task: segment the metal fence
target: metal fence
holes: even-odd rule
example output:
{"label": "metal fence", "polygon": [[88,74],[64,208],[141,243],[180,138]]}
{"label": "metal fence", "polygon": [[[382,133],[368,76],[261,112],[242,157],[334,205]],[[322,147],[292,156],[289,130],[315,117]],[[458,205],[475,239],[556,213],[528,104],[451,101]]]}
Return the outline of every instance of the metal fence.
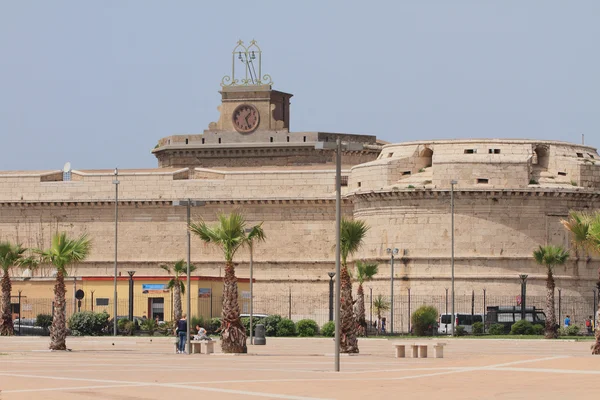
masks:
{"label": "metal fence", "polygon": [[[281,294],[256,293],[254,297],[253,312],[257,314],[279,315],[293,320],[310,319],[314,320],[321,326],[329,320],[329,292],[296,293],[292,292]],[[409,333],[409,316],[422,305],[434,306],[440,313],[451,313],[451,295],[445,292],[438,295],[408,294],[394,295],[394,319],[393,333]],[[558,292],[555,299],[556,318],[559,323],[569,314],[573,324],[583,326],[586,318],[591,315],[595,315],[597,307],[595,293],[591,292],[588,296],[563,296]],[[485,314],[487,306],[518,306],[515,296],[473,292],[471,294],[455,296],[455,313]],[[39,314],[53,314],[53,299],[43,298],[29,298],[24,291],[20,296],[13,296],[11,300],[13,304],[13,317],[18,318],[35,318]],[[134,307],[134,316],[153,318],[153,310],[162,312],[160,320],[173,320],[173,302],[170,294],[166,294],[160,309],[152,308],[151,299],[146,296],[137,296],[133,297]],[[222,309],[222,298],[192,298],[192,317],[201,316],[205,318],[220,317]],[[65,311],[68,319],[77,310],[86,311],[106,312],[112,316],[113,312],[112,298],[107,305],[98,305],[96,299],[82,299],[80,304],[71,299],[67,299]],[[372,308],[373,300],[379,295],[366,292],[365,297],[366,320],[372,322],[377,320],[376,310]],[[545,310],[546,296],[526,296],[526,306]],[[129,316],[129,299],[123,298],[118,301],[118,316]],[[239,298],[240,312],[247,315],[250,311],[250,298]],[[381,316],[386,318],[389,328],[391,310],[383,311]],[[382,296],[385,301],[390,303],[390,296]],[[185,311],[185,297],[182,297],[182,305]]]}

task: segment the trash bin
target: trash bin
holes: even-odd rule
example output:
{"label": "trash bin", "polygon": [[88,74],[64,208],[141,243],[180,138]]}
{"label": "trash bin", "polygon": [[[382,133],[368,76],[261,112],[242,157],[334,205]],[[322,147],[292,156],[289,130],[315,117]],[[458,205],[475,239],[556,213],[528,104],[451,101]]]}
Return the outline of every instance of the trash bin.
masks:
{"label": "trash bin", "polygon": [[264,324],[257,324],[255,330],[254,345],[266,345],[265,328]]}

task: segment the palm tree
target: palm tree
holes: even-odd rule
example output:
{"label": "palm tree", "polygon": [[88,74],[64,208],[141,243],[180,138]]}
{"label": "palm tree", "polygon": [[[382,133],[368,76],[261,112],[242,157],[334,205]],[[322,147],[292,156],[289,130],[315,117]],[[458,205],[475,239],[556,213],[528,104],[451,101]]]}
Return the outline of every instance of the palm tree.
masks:
{"label": "palm tree", "polygon": [[340,342],[340,351],[344,353],[359,353],[357,335],[357,323],[354,316],[352,293],[352,281],[348,270],[347,263],[348,255],[354,254],[360,247],[369,228],[364,221],[358,220],[350,220],[343,218],[341,222],[340,231],[340,248],[341,266],[340,277],[341,293],[340,320],[341,326],[340,331],[341,335]]}
{"label": "palm tree", "polygon": [[2,299],[1,304],[0,331],[0,335],[4,336],[13,335],[14,331],[11,306],[11,295],[12,285],[9,276],[9,270],[13,267],[18,264],[25,250],[20,244],[14,245],[9,242],[0,242],[0,266],[3,272],[3,276],[1,282]]}
{"label": "palm tree", "polygon": [[584,212],[573,211],[570,211],[568,220],[561,220],[561,222],[568,231],[572,233],[572,243],[575,250],[576,257],[579,257],[579,249],[583,252],[582,256],[586,256],[591,244],[588,237],[589,233],[590,225],[592,218],[590,215]]}
{"label": "palm tree", "polygon": [[50,336],[51,340],[49,348],[52,350],[66,350],[66,334],[67,336],[65,309],[66,303],[65,294],[66,292],[64,278],[67,273],[66,268],[71,263],[83,261],[88,255],[91,249],[91,241],[85,234],[76,239],[69,239],[65,232],[55,234],[52,238],[51,247],[45,250],[37,250],[41,255],[43,261],[53,264],[57,271],[56,276],[56,281],[54,289],[54,304],[52,324],[50,330]]}
{"label": "palm tree", "polygon": [[244,246],[252,246],[252,242],[265,240],[265,236],[261,223],[252,227],[246,232],[246,220],[241,213],[235,211],[228,215],[221,212],[218,216],[219,223],[213,227],[208,226],[204,221],[190,224],[189,229],[206,243],[211,243],[221,248],[225,259],[225,273],[224,280],[222,317],[220,330],[222,351],[226,353],[247,353],[245,330],[240,321],[240,313],[238,301],[238,290],[233,258],[238,249]]}
{"label": "palm tree", "polygon": [[356,264],[356,279],[359,284],[357,291],[357,296],[356,319],[358,322],[362,335],[366,335],[367,329],[367,325],[366,323],[364,297],[363,283],[371,280],[378,272],[378,265],[374,263],[366,263],[358,260]]}
{"label": "palm tree", "polygon": [[381,294],[377,296],[377,297],[373,302],[373,308],[374,308],[377,315],[378,325],[377,333],[379,334],[381,327],[381,322],[382,318],[381,313],[390,309],[390,303],[385,300],[384,299]]}
{"label": "palm tree", "polygon": [[[159,266],[169,274],[174,273],[175,276],[168,282],[168,288],[173,290],[174,304],[174,320],[177,321],[181,318],[183,312],[182,310],[181,295],[185,293],[185,285],[181,276],[187,276],[187,262],[182,259],[174,264],[172,269],[170,265],[161,265]],[[190,265],[190,273],[196,270],[196,266]]]}
{"label": "palm tree", "polygon": [[545,265],[547,269],[547,279],[546,318],[545,337],[549,339],[558,337],[556,326],[555,306],[554,295],[555,283],[553,275],[553,270],[556,265],[563,265],[566,261],[570,253],[560,246],[546,245],[548,246],[539,246],[539,249],[532,252],[537,263],[541,265]]}
{"label": "palm tree", "polygon": [[[600,212],[596,212],[593,216],[590,216],[590,225],[587,239],[589,249],[600,255]],[[600,354],[600,324],[596,323],[595,339],[595,343],[592,347],[592,354],[596,355]],[[597,323],[600,318],[600,301],[599,299],[598,310],[595,317]],[[598,290],[600,293],[600,267],[598,273],[598,280],[596,284]]]}

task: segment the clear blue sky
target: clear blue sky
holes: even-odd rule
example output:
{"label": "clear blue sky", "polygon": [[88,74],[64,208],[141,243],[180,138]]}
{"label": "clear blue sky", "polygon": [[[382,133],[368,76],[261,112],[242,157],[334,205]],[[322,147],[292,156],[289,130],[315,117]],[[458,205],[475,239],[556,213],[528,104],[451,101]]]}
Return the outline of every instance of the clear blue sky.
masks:
{"label": "clear blue sky", "polygon": [[200,133],[216,118],[221,77],[230,72],[231,51],[237,40],[257,40],[264,51],[263,69],[272,75],[275,89],[292,93],[291,131],[323,131],[373,134],[389,142],[443,138],[529,138],[581,142],[582,132],[588,145],[600,146],[600,1],[481,1],[364,1],[334,0],[272,1],[42,1],[0,0],[0,170],[33,169],[59,169],[69,160],[75,169],[155,167],[157,162],[150,152],[159,138],[172,134]]}

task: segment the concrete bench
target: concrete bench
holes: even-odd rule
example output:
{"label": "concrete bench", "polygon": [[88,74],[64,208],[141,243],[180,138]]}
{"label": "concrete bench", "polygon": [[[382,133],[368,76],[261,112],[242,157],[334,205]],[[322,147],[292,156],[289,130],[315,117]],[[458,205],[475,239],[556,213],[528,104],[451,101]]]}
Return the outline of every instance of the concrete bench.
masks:
{"label": "concrete bench", "polygon": [[432,345],[434,352],[434,358],[443,358],[443,348],[447,343],[433,342],[420,342],[418,343],[398,343],[394,344],[396,352],[396,358],[402,358],[406,357],[406,347],[409,346],[411,347],[412,358],[428,358],[428,345]]}
{"label": "concrete bench", "polygon": [[190,341],[191,345],[191,352],[192,354],[199,353],[197,354],[202,354],[202,345],[204,345],[205,350],[204,354],[209,354],[214,353],[214,341],[202,340],[192,340]]}

